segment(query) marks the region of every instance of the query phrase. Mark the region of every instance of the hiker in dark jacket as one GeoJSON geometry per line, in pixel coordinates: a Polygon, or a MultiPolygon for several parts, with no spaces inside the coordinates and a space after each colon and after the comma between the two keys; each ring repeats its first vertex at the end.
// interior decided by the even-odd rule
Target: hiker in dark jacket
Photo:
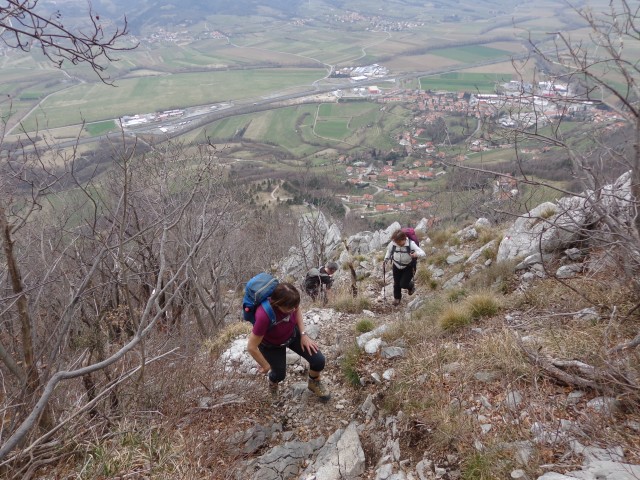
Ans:
{"type": "MultiPolygon", "coordinates": [[[[319,268],[313,268],[308,271],[305,277],[304,284],[305,292],[315,301],[320,294],[324,285],[325,291],[326,293],[330,290],[333,283],[333,276],[338,269],[338,264],[335,262],[328,262],[326,265],[319,268]]],[[[322,300],[326,301],[326,297],[322,300]]]]}
{"type": "Polygon", "coordinates": [[[402,297],[402,289],[407,289],[410,296],[415,292],[415,286],[413,281],[414,269],[412,264],[413,260],[426,255],[424,251],[410,239],[407,237],[406,233],[399,229],[394,232],[388,246],[384,261],[392,263],[393,278],[394,280],[393,292],[394,298],[393,305],[398,305],[402,297]]]}
{"type": "Polygon", "coordinates": [[[268,314],[261,305],[257,308],[255,314],[255,322],[247,343],[247,352],[259,363],[259,373],[268,373],[269,389],[272,399],[276,400],[278,396],[278,383],[286,378],[286,349],[289,348],[309,362],[309,370],[308,389],[312,392],[322,401],[328,401],[331,396],[320,380],[320,375],[325,366],[325,358],[318,348],[316,342],[307,335],[300,307],[300,294],[296,287],[289,283],[279,283],[268,300],[276,315],[276,324],[272,326],[268,314]]]}

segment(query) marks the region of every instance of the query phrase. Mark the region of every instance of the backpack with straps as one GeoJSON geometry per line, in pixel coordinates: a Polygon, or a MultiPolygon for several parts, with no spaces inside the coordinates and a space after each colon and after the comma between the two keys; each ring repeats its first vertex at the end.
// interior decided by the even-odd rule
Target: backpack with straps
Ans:
{"type": "Polygon", "coordinates": [[[321,285],[321,273],[319,268],[314,267],[307,273],[303,282],[303,287],[304,285],[305,290],[311,290],[316,288],[321,285]]]}
{"type": "Polygon", "coordinates": [[[411,241],[409,241],[404,247],[400,247],[394,244],[392,246],[390,257],[391,261],[397,264],[398,265],[405,267],[411,264],[412,260],[408,263],[405,264],[394,259],[394,255],[396,251],[409,254],[411,253],[411,241]],[[406,248],[406,252],[400,250],[398,249],[403,249],[406,248]]]}
{"type": "Polygon", "coordinates": [[[275,289],[279,282],[278,279],[267,273],[263,272],[256,275],[249,280],[246,285],[242,304],[244,320],[255,323],[255,312],[261,304],[270,319],[270,326],[276,325],[276,315],[268,299],[275,289]]]}

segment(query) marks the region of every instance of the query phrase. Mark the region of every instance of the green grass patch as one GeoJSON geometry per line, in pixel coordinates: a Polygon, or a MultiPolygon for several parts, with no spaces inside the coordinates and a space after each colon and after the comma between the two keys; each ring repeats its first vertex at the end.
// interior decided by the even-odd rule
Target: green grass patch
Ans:
{"type": "Polygon", "coordinates": [[[347,381],[348,384],[354,387],[361,387],[360,376],[357,369],[362,352],[355,344],[350,348],[341,356],[340,363],[341,370],[343,375],[347,381]]]}
{"type": "Polygon", "coordinates": [[[85,125],[85,129],[90,135],[95,136],[101,135],[110,131],[116,129],[116,123],[112,119],[108,121],[98,122],[85,125]]]}
{"type": "Polygon", "coordinates": [[[420,78],[420,87],[424,90],[437,90],[456,91],[473,92],[490,93],[494,92],[496,83],[503,83],[512,80],[512,73],[472,73],[452,72],[450,73],[420,78]]]}
{"type": "Polygon", "coordinates": [[[336,139],[345,139],[349,133],[349,129],[347,125],[348,120],[344,119],[333,119],[329,120],[318,120],[315,127],[316,134],[325,137],[336,139]]]}
{"type": "Polygon", "coordinates": [[[361,319],[356,323],[355,328],[356,332],[361,333],[365,333],[371,331],[375,328],[375,324],[371,319],[367,318],[363,319],[361,319]]]}
{"type": "Polygon", "coordinates": [[[429,53],[451,59],[453,59],[465,63],[473,63],[483,59],[491,59],[503,57],[510,57],[513,53],[507,51],[481,45],[469,45],[471,46],[448,48],[435,50],[429,53]]]}

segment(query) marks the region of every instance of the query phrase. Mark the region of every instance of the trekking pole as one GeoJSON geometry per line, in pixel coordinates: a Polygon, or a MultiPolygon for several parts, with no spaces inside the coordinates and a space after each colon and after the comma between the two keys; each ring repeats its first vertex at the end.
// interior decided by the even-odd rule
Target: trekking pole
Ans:
{"type": "Polygon", "coordinates": [[[386,303],[386,260],[383,260],[383,303],[387,304],[386,303]]]}

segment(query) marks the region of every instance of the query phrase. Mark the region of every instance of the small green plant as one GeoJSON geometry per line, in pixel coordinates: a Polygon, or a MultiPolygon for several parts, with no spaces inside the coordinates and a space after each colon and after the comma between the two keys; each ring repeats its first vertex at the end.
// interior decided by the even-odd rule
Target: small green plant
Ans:
{"type": "Polygon", "coordinates": [[[340,366],[343,375],[349,384],[355,387],[361,387],[360,376],[357,369],[362,351],[355,343],[353,346],[344,353],[340,360],[340,366]]]}
{"type": "Polygon", "coordinates": [[[472,323],[473,319],[472,314],[466,306],[460,305],[450,305],[442,311],[438,318],[438,322],[441,328],[446,331],[454,331],[459,329],[472,323]]]}
{"type": "Polygon", "coordinates": [[[477,452],[464,460],[461,475],[462,480],[495,480],[495,467],[489,455],[483,452],[477,452]]]}
{"type": "Polygon", "coordinates": [[[433,279],[432,278],[428,284],[432,291],[437,289],[439,284],[437,280],[433,279]]]}
{"type": "Polygon", "coordinates": [[[490,317],[494,315],[500,310],[501,306],[497,298],[490,291],[485,293],[481,293],[475,294],[466,299],[466,303],[473,318],[490,317]]]}
{"type": "Polygon", "coordinates": [[[371,331],[375,328],[375,324],[370,318],[359,319],[355,326],[355,328],[356,332],[361,333],[365,333],[371,331]]]}

